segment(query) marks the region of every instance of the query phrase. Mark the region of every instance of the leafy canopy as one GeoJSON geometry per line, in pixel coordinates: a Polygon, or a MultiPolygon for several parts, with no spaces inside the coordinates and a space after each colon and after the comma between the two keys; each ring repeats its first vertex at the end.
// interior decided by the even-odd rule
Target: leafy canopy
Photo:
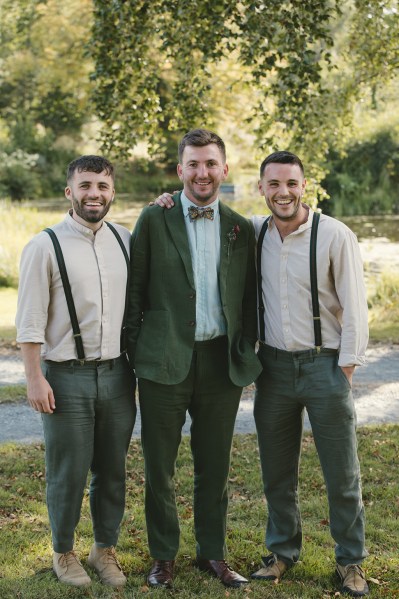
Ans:
{"type": "Polygon", "coordinates": [[[139,140],[147,140],[153,153],[164,143],[166,131],[184,132],[193,127],[202,125],[213,126],[214,111],[209,102],[212,79],[211,68],[233,54],[249,76],[255,99],[252,115],[262,145],[270,144],[269,131],[277,122],[299,146],[305,140],[308,117],[314,120],[313,101],[323,93],[322,71],[329,68],[331,39],[329,22],[337,10],[337,0],[289,0],[277,2],[269,0],[220,0],[216,3],[212,0],[193,1],[161,0],[126,2],[122,0],[94,0],[93,53],[95,64],[93,78],[95,85],[94,100],[98,115],[104,126],[103,132],[104,150],[126,157],[139,140]]]}

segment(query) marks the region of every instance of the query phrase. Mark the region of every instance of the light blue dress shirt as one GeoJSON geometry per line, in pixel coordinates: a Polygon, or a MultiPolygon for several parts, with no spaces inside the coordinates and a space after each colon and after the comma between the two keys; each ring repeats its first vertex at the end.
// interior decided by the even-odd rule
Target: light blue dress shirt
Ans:
{"type": "Polygon", "coordinates": [[[198,207],[187,198],[182,191],[181,200],[191,255],[196,292],[196,322],[195,341],[203,341],[227,334],[226,323],[223,313],[220,296],[219,285],[220,250],[220,224],[219,201],[217,198],[212,204],[206,206],[214,209],[214,221],[202,217],[190,222],[188,211],[190,206],[198,207]]]}

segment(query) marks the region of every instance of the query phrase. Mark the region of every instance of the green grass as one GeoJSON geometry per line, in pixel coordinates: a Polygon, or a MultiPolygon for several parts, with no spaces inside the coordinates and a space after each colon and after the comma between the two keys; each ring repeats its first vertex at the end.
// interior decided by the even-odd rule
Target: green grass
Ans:
{"type": "Polygon", "coordinates": [[[0,341],[11,343],[15,340],[16,334],[15,323],[14,325],[17,303],[17,289],[10,287],[0,287],[0,303],[1,307],[0,314],[0,341]]]}
{"type": "MultiPolygon", "coordinates": [[[[45,502],[43,446],[0,445],[0,471],[2,482],[0,493],[0,526],[2,542],[0,548],[0,597],[4,599],[111,598],[168,597],[173,594],[148,589],[144,580],[151,562],[147,547],[143,502],[143,460],[138,440],[131,442],[128,463],[127,505],[118,548],[119,558],[128,577],[128,583],[124,590],[113,590],[102,585],[92,571],[88,569],[94,583],[86,590],[60,585],[51,571],[51,547],[45,502]]],[[[181,527],[181,544],[177,562],[175,587],[180,598],[200,596],[215,599],[226,597],[306,599],[337,597],[338,586],[334,574],[334,543],[329,534],[327,505],[323,480],[311,435],[307,434],[304,439],[301,464],[300,495],[304,529],[304,547],[300,562],[290,570],[279,584],[254,581],[245,589],[228,591],[217,581],[197,571],[191,562],[195,554],[192,505],[192,466],[188,437],[183,439],[177,467],[176,491],[181,527]]],[[[363,428],[359,430],[359,452],[362,465],[364,498],[367,516],[367,537],[370,556],[364,563],[371,590],[370,597],[393,597],[399,595],[397,540],[399,536],[397,462],[399,447],[399,425],[363,428]]],[[[266,508],[262,490],[256,439],[254,435],[237,435],[234,439],[230,479],[230,498],[227,542],[230,562],[243,574],[250,575],[260,564],[261,556],[265,554],[264,539],[266,508]]],[[[87,494],[84,499],[81,521],[77,529],[76,548],[86,568],[92,537],[87,494]]]]}
{"type": "Polygon", "coordinates": [[[40,232],[43,228],[61,220],[67,211],[67,205],[65,202],[65,209],[62,213],[62,206],[60,203],[60,212],[48,211],[39,211],[30,204],[18,204],[3,200],[0,203],[0,286],[16,287],[18,283],[19,262],[21,253],[24,246],[34,234],[40,232]]]}
{"type": "Polygon", "coordinates": [[[14,385],[0,386],[0,404],[15,402],[26,401],[26,385],[21,385],[17,384],[19,385],[14,385]]]}
{"type": "Polygon", "coordinates": [[[399,274],[384,272],[375,284],[373,291],[369,293],[369,309],[370,339],[382,342],[392,342],[399,343],[399,274]]]}

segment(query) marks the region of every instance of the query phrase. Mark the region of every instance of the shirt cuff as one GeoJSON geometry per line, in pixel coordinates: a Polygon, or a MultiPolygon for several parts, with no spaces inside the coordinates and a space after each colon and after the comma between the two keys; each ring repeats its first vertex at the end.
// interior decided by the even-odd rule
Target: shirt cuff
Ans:
{"type": "Polygon", "coordinates": [[[338,365],[341,367],[357,366],[361,366],[365,364],[366,360],[365,356],[358,356],[351,354],[339,353],[338,365]]]}

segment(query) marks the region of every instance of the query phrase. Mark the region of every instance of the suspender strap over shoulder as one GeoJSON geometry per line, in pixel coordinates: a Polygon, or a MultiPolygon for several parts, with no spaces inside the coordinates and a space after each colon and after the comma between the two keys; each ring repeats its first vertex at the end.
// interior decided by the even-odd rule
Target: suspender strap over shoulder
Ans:
{"type": "Polygon", "coordinates": [[[58,264],[63,285],[73,331],[77,354],[79,360],[84,360],[85,357],[82,339],[74,302],[64,260],[63,254],[57,236],[51,228],[45,228],[44,231],[49,234],[53,244],[58,264]]]}
{"type": "Polygon", "coordinates": [[[128,295],[130,279],[130,260],[124,244],[119,234],[114,226],[110,223],[106,222],[107,225],[113,233],[120,246],[124,256],[126,262],[127,270],[127,279],[125,299],[125,306],[122,324],[120,344],[120,350],[122,354],[127,348],[126,333],[126,324],[128,304],[128,295]]]}
{"type": "Polygon", "coordinates": [[[270,215],[264,222],[262,226],[258,237],[257,246],[257,272],[258,294],[258,309],[259,331],[259,340],[264,342],[265,338],[265,327],[264,314],[265,310],[263,301],[262,284],[261,259],[262,249],[264,237],[268,227],[268,223],[270,219],[270,215]]]}
{"type": "Polygon", "coordinates": [[[311,291],[313,315],[315,346],[318,352],[320,351],[322,343],[321,330],[321,325],[318,294],[316,252],[317,244],[317,234],[320,217],[320,213],[314,212],[313,217],[310,242],[310,271],[311,291]]]}

